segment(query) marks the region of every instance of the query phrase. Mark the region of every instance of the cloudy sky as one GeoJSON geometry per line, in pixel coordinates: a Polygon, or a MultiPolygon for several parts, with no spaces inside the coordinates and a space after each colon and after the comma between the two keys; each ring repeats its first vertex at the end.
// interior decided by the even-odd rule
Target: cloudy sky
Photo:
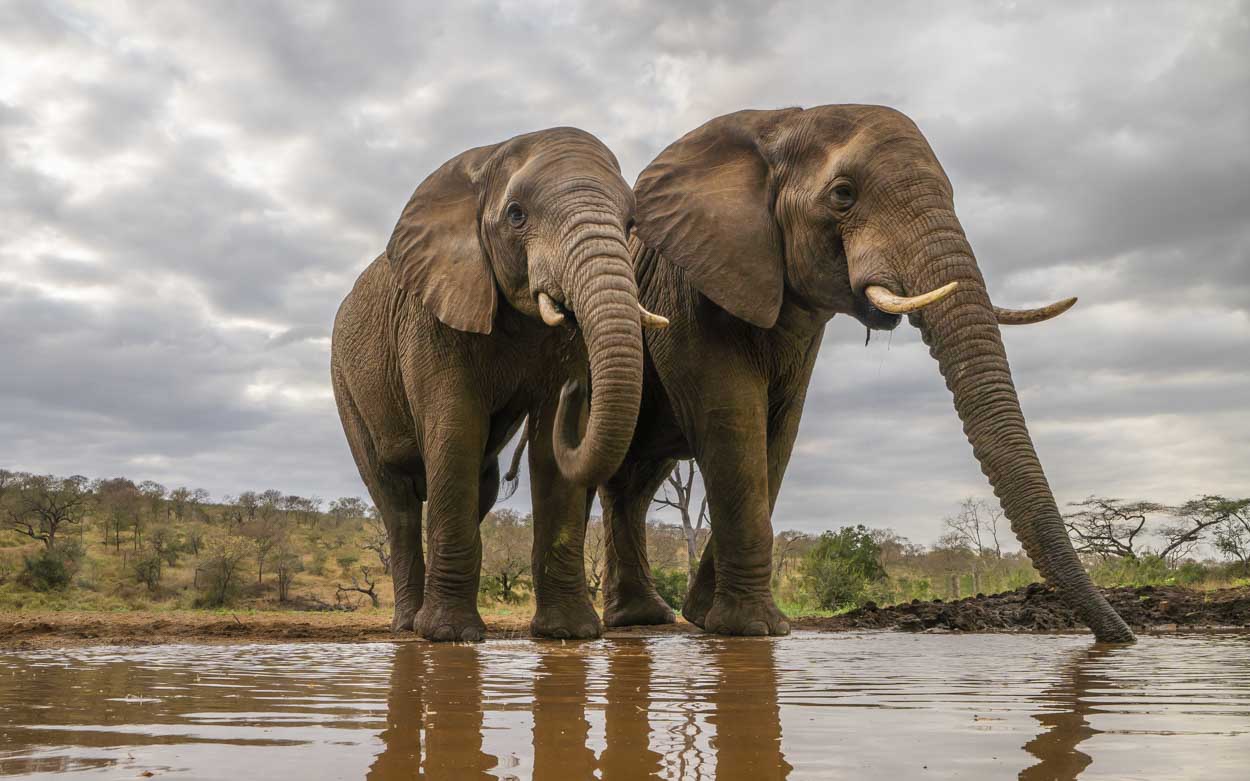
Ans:
{"type": "MultiPolygon", "coordinates": [[[[1079,293],[1081,305],[1056,322],[1010,331],[1005,337],[1030,426],[1061,503],[1093,493],[1173,502],[1205,492],[1250,494],[1250,5],[1234,2],[1172,3],[773,3],[573,2],[431,3],[88,3],[0,2],[0,466],[28,471],[126,476],[208,488],[215,496],[268,487],[323,497],[364,494],[341,431],[326,375],[334,310],[358,273],[379,252],[410,192],[431,169],[466,148],[557,124],[591,130],[616,151],[629,181],[669,142],[713,116],[739,109],[854,102],[890,104],[916,119],[956,186],[956,204],[997,301],[1021,307],[1079,293]]],[[[989,494],[932,360],[907,325],[864,346],[861,326],[842,317],[829,325],[776,521],[778,527],[817,530],[853,522],[891,526],[919,541],[933,541],[962,496],[989,494]]],[[[524,484],[511,503],[528,505],[524,484]]]]}

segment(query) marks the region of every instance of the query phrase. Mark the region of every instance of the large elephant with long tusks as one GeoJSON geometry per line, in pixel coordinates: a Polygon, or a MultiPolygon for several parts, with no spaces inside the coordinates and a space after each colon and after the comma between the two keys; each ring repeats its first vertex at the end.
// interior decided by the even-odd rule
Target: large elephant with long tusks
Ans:
{"type": "Polygon", "coordinates": [[[641,310],[626,244],[635,201],[612,153],[593,135],[571,128],[554,128],[467,151],[443,165],[420,184],[401,215],[385,252],[365,270],[337,313],[332,342],[332,384],[350,448],[390,536],[395,599],[394,630],[412,628],[432,640],[481,640],[485,629],[476,606],[481,560],[480,521],[496,500],[499,452],[528,414],[535,507],[533,566],[537,604],[532,631],[554,637],[597,637],[603,628],[587,594],[582,554],[583,516],[594,485],[613,474],[631,441],[642,392],[642,326],[662,327],[664,319],[641,310]],[[428,548],[428,564],[422,554],[423,501],[428,548]]]}
{"type": "Polygon", "coordinates": [[[729,634],[786,634],[790,627],[771,596],[771,515],[788,462],[824,325],[834,314],[848,314],[873,329],[893,329],[906,313],[929,346],[950,391],[968,439],[1019,539],[1042,575],[1057,587],[1101,641],[1131,641],[1133,634],[1092,583],[1071,545],[1021,410],[998,326],[1041,321],[1071,307],[1072,299],[1032,312],[995,307],[954,208],[952,186],[922,133],[910,119],[895,110],[878,106],[836,105],[805,109],[742,111],[713,119],[670,145],[642,172],[636,184],[637,234],[630,246],[642,304],[671,318],[671,328],[647,334],[644,397],[634,442],[621,468],[601,489],[609,549],[605,586],[606,624],[665,623],[674,617],[652,586],[644,542],[646,508],[676,458],[695,457],[704,476],[713,534],[683,607],[683,616],[710,631],[729,634]]]}

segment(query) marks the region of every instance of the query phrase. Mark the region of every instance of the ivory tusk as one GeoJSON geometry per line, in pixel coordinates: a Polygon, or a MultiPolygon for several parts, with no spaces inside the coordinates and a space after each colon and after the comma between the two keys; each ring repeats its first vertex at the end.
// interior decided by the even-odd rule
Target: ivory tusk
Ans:
{"type": "Polygon", "coordinates": [[[896,295],[883,286],[871,285],[865,288],[864,294],[877,309],[890,314],[906,314],[914,311],[941,300],[951,294],[958,286],[958,282],[954,281],[927,293],[912,297],[896,295]]]}
{"type": "Polygon", "coordinates": [[[548,294],[544,292],[540,292],[537,297],[539,310],[541,317],[545,324],[552,327],[561,325],[565,320],[565,314],[561,311],[559,307],[548,294]]]}
{"type": "Polygon", "coordinates": [[[1017,325],[1038,323],[1056,317],[1070,309],[1077,301],[1077,297],[1071,297],[1046,306],[1034,309],[1024,309],[1020,310],[1003,308],[997,306],[993,307],[998,323],[1004,325],[1017,325]]]}
{"type": "Polygon", "coordinates": [[[662,316],[652,313],[647,310],[640,304],[638,306],[641,324],[643,328],[656,330],[663,329],[669,326],[669,320],[662,316]]]}

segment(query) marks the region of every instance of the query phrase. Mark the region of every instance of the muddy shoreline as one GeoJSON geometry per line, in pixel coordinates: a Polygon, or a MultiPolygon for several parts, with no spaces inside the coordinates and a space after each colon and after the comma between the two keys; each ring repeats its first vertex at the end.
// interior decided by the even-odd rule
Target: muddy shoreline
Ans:
{"type": "MultiPolygon", "coordinates": [[[[32,611],[0,615],[0,649],[29,649],[100,645],[146,645],[172,643],[408,642],[418,640],[412,633],[391,634],[386,617],[376,614],[274,612],[227,614],[187,611],[143,611],[108,613],[63,611],[32,611]]],[[[797,629],[837,632],[871,629],[940,632],[1087,632],[1053,589],[1035,583],[1015,591],[948,602],[919,602],[880,608],[871,605],[836,617],[794,617],[791,624],[797,629]]],[[[1165,632],[1198,629],[1250,629],[1250,587],[1201,592],[1180,587],[1148,587],[1104,589],[1111,603],[1137,632],[1165,632]]],[[[528,617],[486,617],[489,640],[528,637],[528,617]]],[[[609,630],[606,636],[618,638],[700,633],[696,626],[680,621],[675,625],[660,627],[631,627],[609,630]]]]}

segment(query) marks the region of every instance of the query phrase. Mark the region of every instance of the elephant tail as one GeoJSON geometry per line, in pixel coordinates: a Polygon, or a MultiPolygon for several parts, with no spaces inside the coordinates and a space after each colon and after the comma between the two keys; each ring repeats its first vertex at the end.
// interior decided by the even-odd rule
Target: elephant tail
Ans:
{"type": "Polygon", "coordinates": [[[507,500],[514,494],[519,484],[519,471],[521,459],[528,441],[530,421],[527,416],[520,440],[513,454],[509,470],[502,476],[499,501],[507,500]]]}

